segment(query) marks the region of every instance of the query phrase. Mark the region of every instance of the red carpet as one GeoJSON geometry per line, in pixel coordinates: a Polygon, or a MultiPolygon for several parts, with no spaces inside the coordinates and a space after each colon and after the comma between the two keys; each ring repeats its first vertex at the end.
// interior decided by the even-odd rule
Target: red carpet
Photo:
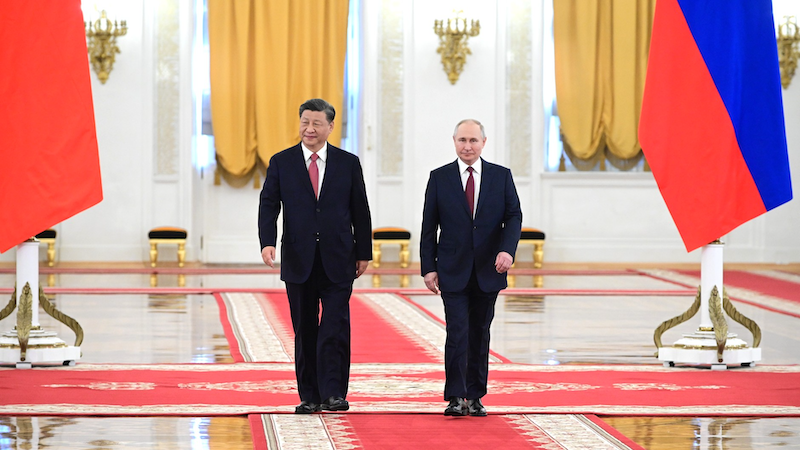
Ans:
{"type": "MultiPolygon", "coordinates": [[[[726,270],[723,279],[726,290],[731,300],[747,304],[773,312],[800,318],[800,276],[777,271],[750,272],[746,271],[726,270]]],[[[689,287],[694,286],[695,292],[692,296],[696,295],[696,289],[701,281],[699,271],[681,271],[653,269],[639,271],[642,273],[653,278],[679,285],[689,287]]]]}
{"type": "MultiPolygon", "coordinates": [[[[650,415],[800,416],[800,368],[782,366],[716,371],[692,369],[666,369],[656,366],[532,366],[512,364],[494,364],[490,371],[489,394],[483,399],[492,414],[551,413],[650,415]]],[[[292,412],[298,400],[292,363],[246,364],[222,365],[106,365],[80,364],[75,367],[36,368],[30,370],[0,369],[2,399],[0,414],[125,415],[230,415],[292,412]]],[[[445,405],[441,398],[444,375],[440,364],[353,364],[348,399],[351,403],[351,413],[431,413],[440,416],[445,405]]]]}
{"type": "MultiPolygon", "coordinates": [[[[367,305],[363,296],[355,295],[350,300],[351,328],[351,363],[420,363],[437,362],[438,360],[432,357],[421,347],[399,332],[397,328],[367,305]]],[[[291,321],[290,310],[286,293],[260,295],[260,301],[269,303],[273,310],[279,312],[279,318],[287,328],[291,329],[291,321]]]]}
{"type": "MultiPolygon", "coordinates": [[[[151,274],[175,274],[196,275],[219,274],[280,274],[280,268],[273,268],[260,264],[239,266],[199,267],[136,267],[40,267],[39,271],[43,274],[124,274],[136,273],[151,274]]],[[[547,269],[511,268],[509,274],[514,275],[592,275],[609,276],[632,275],[636,273],[629,270],[597,269],[547,269]]],[[[403,274],[419,276],[419,268],[398,268],[384,267],[376,269],[370,266],[364,274],[369,275],[398,275],[403,274]]],[[[16,273],[16,266],[9,265],[5,267],[0,267],[0,274],[11,274],[16,273]]]]}
{"type": "MultiPolygon", "coordinates": [[[[280,378],[291,382],[280,387],[279,394],[290,388],[292,394],[261,397],[257,404],[242,398],[237,404],[244,411],[249,409],[256,447],[289,436],[309,436],[296,430],[300,423],[320,434],[316,437],[327,443],[356,442],[360,448],[392,448],[400,442],[407,448],[448,444],[466,432],[461,427],[490,425],[496,433],[480,437],[488,441],[474,443],[484,448],[552,448],[580,431],[588,433],[590,438],[616,439],[623,442],[619,448],[638,448],[600,420],[576,416],[567,424],[547,425],[572,414],[649,415],[800,416],[800,391],[794,388],[800,380],[800,368],[787,367],[738,369],[721,372],[699,369],[665,369],[658,366],[533,366],[513,364],[498,355],[490,370],[489,394],[483,399],[491,412],[488,421],[475,423],[479,418],[446,419],[442,414],[445,404],[441,398],[444,380],[442,357],[444,332],[441,320],[403,295],[380,292],[355,293],[351,301],[353,367],[348,398],[351,404],[350,413],[287,419],[278,413],[292,412],[298,400],[291,377],[292,363],[278,365],[291,373],[280,378]],[[553,437],[550,433],[569,427],[568,435],[553,437]]],[[[241,361],[292,361],[293,337],[286,293],[272,290],[263,294],[229,293],[217,295],[226,332],[234,354],[250,355],[241,361]],[[254,342],[263,342],[274,351],[238,351],[254,342]]],[[[262,381],[274,379],[268,372],[260,371],[259,375],[242,380],[243,385],[258,389],[263,395],[278,388],[262,381]]]]}
{"type": "Polygon", "coordinates": [[[277,448],[284,443],[291,443],[293,448],[356,448],[370,450],[443,448],[514,449],[521,448],[550,450],[557,449],[633,449],[638,450],[643,449],[594,416],[558,415],[526,415],[520,414],[496,415],[480,418],[461,417],[451,418],[441,416],[397,414],[393,415],[380,414],[358,415],[331,414],[301,417],[291,417],[276,415],[250,415],[250,421],[257,450],[277,448]]]}
{"type": "MultiPolygon", "coordinates": [[[[756,291],[763,294],[791,301],[800,303],[800,284],[790,281],[763,275],[754,272],[733,270],[726,270],[723,275],[723,281],[726,287],[731,286],[756,291]]],[[[700,271],[678,271],[682,273],[700,278],[700,271]]]]}
{"type": "Polygon", "coordinates": [[[449,418],[442,416],[430,417],[423,415],[355,415],[346,418],[365,449],[382,449],[387,442],[395,442],[409,448],[448,448],[459,442],[471,448],[520,448],[526,444],[526,439],[511,426],[504,416],[490,416],[482,420],[464,420],[464,418],[449,418]]]}
{"type": "MultiPolygon", "coordinates": [[[[595,439],[618,442],[619,446],[591,446],[583,448],[640,448],[592,415],[800,416],[800,368],[792,366],[734,369],[722,372],[698,369],[667,369],[657,366],[531,366],[504,362],[491,364],[489,394],[483,399],[491,414],[488,418],[444,418],[442,397],[444,378],[442,359],[444,332],[440,320],[409,300],[388,290],[362,290],[351,299],[353,364],[348,397],[352,409],[346,414],[322,414],[306,416],[290,415],[298,401],[293,361],[293,335],[284,290],[267,289],[252,293],[243,289],[216,295],[225,332],[237,365],[106,365],[80,364],[75,367],[36,368],[31,370],[0,368],[0,415],[250,415],[255,448],[265,448],[283,439],[287,442],[307,438],[359,448],[419,448],[436,445],[474,445],[483,448],[565,448],[560,444],[595,439]],[[478,441],[465,441],[466,436],[477,436],[478,441]]],[[[736,278],[726,274],[726,284],[736,278]]],[[[312,443],[302,448],[317,448],[312,443]]]]}
{"type": "MultiPolygon", "coordinates": [[[[278,362],[294,360],[294,338],[289,307],[285,292],[259,294],[216,294],[216,298],[220,309],[221,320],[235,362],[278,362]],[[252,355],[246,350],[250,342],[271,339],[276,341],[273,346],[278,352],[262,352],[258,355],[252,355]],[[260,320],[271,329],[265,331],[263,327],[252,326],[253,314],[260,314],[260,320]],[[241,310],[244,317],[239,317],[236,312],[241,310]]],[[[358,295],[352,297],[350,302],[351,324],[351,363],[425,363],[442,362],[441,352],[432,344],[401,319],[391,316],[386,309],[369,298],[379,294],[358,295]]],[[[388,300],[396,306],[402,300],[392,295],[388,300]]],[[[408,314],[410,308],[406,305],[404,313],[408,314]]],[[[432,323],[433,319],[426,319],[432,323]]]]}

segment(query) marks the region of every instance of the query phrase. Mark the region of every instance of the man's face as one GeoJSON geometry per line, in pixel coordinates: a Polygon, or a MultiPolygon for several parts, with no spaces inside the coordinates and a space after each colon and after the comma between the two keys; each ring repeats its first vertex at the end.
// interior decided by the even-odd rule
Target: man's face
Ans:
{"type": "Polygon", "coordinates": [[[315,152],[321,149],[333,129],[333,122],[328,122],[326,114],[322,111],[318,111],[304,110],[300,118],[300,134],[303,144],[310,150],[315,152]]]}
{"type": "Polygon", "coordinates": [[[486,141],[481,135],[480,126],[472,122],[465,122],[459,126],[456,134],[453,139],[455,143],[456,152],[458,156],[465,164],[470,165],[474,164],[479,158],[486,141]]]}

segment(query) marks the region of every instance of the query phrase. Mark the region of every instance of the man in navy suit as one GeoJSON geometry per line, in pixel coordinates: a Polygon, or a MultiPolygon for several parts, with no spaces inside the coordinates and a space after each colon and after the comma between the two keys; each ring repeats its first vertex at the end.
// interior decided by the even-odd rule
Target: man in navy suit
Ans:
{"type": "Polygon", "coordinates": [[[294,411],[299,414],[309,414],[322,410],[345,411],[350,408],[346,399],[350,365],[350,320],[349,303],[354,279],[363,273],[372,257],[371,220],[362,170],[358,157],[326,143],[334,125],[335,109],[323,99],[310,99],[300,106],[300,143],[276,154],[270,160],[260,200],[259,215],[259,233],[263,261],[273,268],[276,255],[277,223],[279,212],[283,207],[283,233],[281,249],[281,278],[286,285],[295,337],[295,364],[300,403],[294,411]],[[319,312],[320,302],[322,306],[321,321],[319,312]]]}
{"type": "Polygon", "coordinates": [[[448,416],[485,416],[487,412],[481,401],[487,390],[490,327],[499,290],[507,287],[506,274],[512,263],[520,236],[522,215],[518,195],[509,169],[487,162],[480,157],[486,138],[484,127],[478,120],[466,119],[457,124],[453,137],[458,159],[431,172],[425,195],[421,239],[421,270],[426,286],[435,294],[441,293],[445,308],[446,328],[445,363],[446,380],[444,397],[449,403],[444,413],[448,416]]]}

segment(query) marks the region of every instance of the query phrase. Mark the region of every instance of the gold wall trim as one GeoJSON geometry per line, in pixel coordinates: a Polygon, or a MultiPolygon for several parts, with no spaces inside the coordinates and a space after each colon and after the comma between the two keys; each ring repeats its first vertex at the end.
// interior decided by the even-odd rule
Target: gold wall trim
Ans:
{"type": "Polygon", "coordinates": [[[379,176],[402,176],[404,138],[404,81],[404,6],[402,0],[383,0],[381,5],[380,24],[380,61],[378,70],[379,74],[379,107],[380,141],[377,147],[379,166],[379,176]]]}
{"type": "Polygon", "coordinates": [[[156,175],[177,175],[179,163],[179,127],[180,93],[179,85],[180,79],[180,46],[179,5],[178,0],[162,0],[157,3],[155,14],[155,136],[155,148],[154,169],[156,175]]]}
{"type": "Polygon", "coordinates": [[[528,0],[509,0],[506,33],[507,48],[506,93],[506,130],[509,165],[512,169],[515,176],[530,176],[532,147],[532,48],[532,3],[528,0]]]}

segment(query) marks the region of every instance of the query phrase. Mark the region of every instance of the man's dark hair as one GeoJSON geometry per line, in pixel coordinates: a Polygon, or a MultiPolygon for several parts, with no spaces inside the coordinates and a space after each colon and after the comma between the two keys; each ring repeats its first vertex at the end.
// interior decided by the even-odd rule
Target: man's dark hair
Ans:
{"type": "Polygon", "coordinates": [[[321,111],[325,113],[329,123],[334,121],[335,115],[335,108],[326,101],[322,99],[317,98],[308,100],[301,105],[299,109],[299,115],[302,116],[303,112],[307,110],[316,111],[321,111]]]}

